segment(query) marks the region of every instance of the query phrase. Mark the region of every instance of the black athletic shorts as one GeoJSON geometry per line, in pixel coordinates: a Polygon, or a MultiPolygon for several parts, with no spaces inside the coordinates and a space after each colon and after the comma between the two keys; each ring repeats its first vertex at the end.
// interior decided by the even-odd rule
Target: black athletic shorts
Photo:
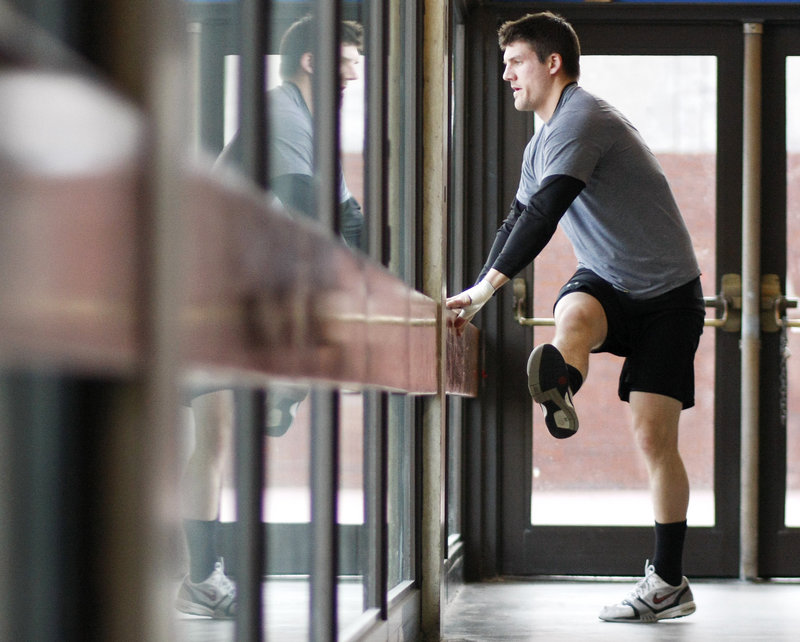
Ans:
{"type": "Polygon", "coordinates": [[[589,269],[580,268],[559,292],[558,299],[573,292],[585,292],[596,298],[601,304],[606,314],[608,329],[606,340],[595,352],[608,352],[625,358],[619,381],[618,393],[621,400],[628,401],[630,392],[635,391],[661,394],[681,401],[684,409],[694,406],[694,357],[703,329],[705,309],[699,277],[662,295],[644,300],[636,300],[626,293],[617,289],[589,269]]]}

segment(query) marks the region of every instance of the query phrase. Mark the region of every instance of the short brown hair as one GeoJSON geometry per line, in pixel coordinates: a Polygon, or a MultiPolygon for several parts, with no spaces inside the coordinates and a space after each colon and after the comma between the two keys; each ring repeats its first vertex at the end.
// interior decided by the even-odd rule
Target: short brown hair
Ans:
{"type": "MultiPolygon", "coordinates": [[[[308,15],[294,22],[284,34],[280,41],[279,52],[281,56],[280,65],[280,77],[285,80],[295,76],[300,66],[300,60],[305,53],[314,52],[316,48],[317,36],[317,26],[315,16],[308,15]]],[[[342,45],[349,45],[356,46],[360,52],[363,48],[363,27],[355,21],[346,20],[341,22],[341,31],[340,38],[342,45]]]]}
{"type": "Polygon", "coordinates": [[[532,14],[528,14],[516,20],[508,21],[501,25],[498,34],[500,47],[503,51],[512,43],[522,41],[528,43],[536,54],[540,62],[544,63],[548,55],[552,53],[557,53],[561,56],[564,71],[571,78],[578,79],[580,75],[580,45],[577,35],[570,23],[560,16],[548,11],[532,14]]]}

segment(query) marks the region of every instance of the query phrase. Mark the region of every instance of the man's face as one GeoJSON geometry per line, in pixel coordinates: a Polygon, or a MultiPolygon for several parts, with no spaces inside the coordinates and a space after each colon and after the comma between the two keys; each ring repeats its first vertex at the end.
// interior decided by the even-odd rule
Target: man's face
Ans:
{"type": "Polygon", "coordinates": [[[342,92],[347,86],[348,82],[358,79],[358,66],[360,62],[360,57],[358,49],[355,45],[349,45],[343,44],[341,48],[340,71],[340,80],[342,92]]]}
{"type": "Polygon", "coordinates": [[[507,45],[503,57],[505,68],[502,79],[509,82],[513,92],[515,108],[520,111],[535,111],[542,106],[550,87],[550,79],[549,66],[546,61],[541,63],[536,54],[527,42],[519,41],[507,45]]]}

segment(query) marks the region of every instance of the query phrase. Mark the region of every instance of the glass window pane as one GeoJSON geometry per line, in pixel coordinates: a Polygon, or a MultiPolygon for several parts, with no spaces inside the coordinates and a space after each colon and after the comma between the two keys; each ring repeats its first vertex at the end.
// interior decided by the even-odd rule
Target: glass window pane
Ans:
{"type": "Polygon", "coordinates": [[[341,391],[340,396],[340,424],[338,510],[340,559],[338,594],[338,616],[340,629],[348,626],[363,612],[365,596],[365,575],[369,569],[364,567],[367,562],[364,528],[365,500],[364,475],[364,397],[361,392],[341,391]]]}
{"type": "Polygon", "coordinates": [[[388,136],[390,153],[388,160],[388,218],[390,230],[390,246],[389,269],[410,285],[415,286],[414,243],[418,191],[416,181],[418,165],[416,133],[420,122],[417,118],[416,67],[415,57],[417,52],[416,15],[417,0],[390,0],[389,49],[387,64],[387,90],[388,136]]]}
{"type": "MultiPolygon", "coordinates": [[[[715,273],[715,195],[717,68],[714,56],[582,56],[581,86],[617,107],[638,128],[664,169],[690,231],[703,274],[703,292],[709,297],[718,291],[715,273]],[[636,91],[631,91],[630,78],[637,78],[636,91]]],[[[574,401],[581,419],[581,432],[567,443],[554,440],[547,431],[538,408],[534,411],[532,524],[575,524],[652,525],[652,513],[645,467],[631,437],[628,405],[618,400],[617,387],[622,358],[601,353],[591,357],[590,375],[574,401]]],[[[705,330],[696,359],[696,406],[682,413],[680,443],[692,488],[688,522],[693,526],[714,524],[714,448],[713,441],[714,331],[705,330]]],[[[576,262],[570,244],[560,230],[535,262],[534,317],[552,317],[552,307],[559,289],[571,275],[576,262]]],[[[535,328],[535,345],[552,339],[553,328],[535,328]]]]}
{"type": "MultiPolygon", "coordinates": [[[[391,0],[387,3],[389,15],[386,75],[388,157],[388,190],[387,201],[390,249],[388,269],[411,286],[415,286],[415,244],[417,147],[416,134],[418,122],[415,117],[417,105],[416,94],[416,0],[391,0]]],[[[393,394],[389,396],[388,421],[388,495],[387,499],[388,589],[414,577],[414,509],[415,477],[413,473],[414,459],[414,398],[393,394]]]]}
{"type": "Polygon", "coordinates": [[[388,537],[388,587],[391,589],[402,581],[412,579],[413,567],[413,496],[414,492],[412,466],[414,459],[413,402],[411,398],[394,394],[389,397],[388,458],[388,496],[387,501],[388,537]]]}
{"type": "Polygon", "coordinates": [[[183,445],[183,470],[181,484],[181,518],[185,556],[185,576],[176,589],[177,624],[176,630],[182,640],[194,640],[205,634],[199,627],[211,624],[217,640],[233,640],[235,632],[232,621],[205,622],[206,618],[194,617],[204,606],[189,583],[202,585],[209,581],[220,586],[215,579],[215,563],[222,562],[221,569],[230,580],[235,580],[235,551],[230,544],[233,525],[236,520],[235,492],[233,472],[234,416],[234,391],[224,387],[225,383],[215,383],[204,379],[203,383],[188,385],[183,394],[181,441],[183,445]]]}
{"type": "Polygon", "coordinates": [[[308,387],[277,382],[268,388],[267,397],[265,458],[266,476],[262,514],[267,530],[267,580],[264,586],[264,596],[266,603],[266,630],[270,639],[289,637],[304,639],[307,635],[309,617],[310,587],[308,580],[308,563],[311,551],[311,500],[310,477],[311,441],[311,406],[308,387]]]}
{"type": "Polygon", "coordinates": [[[448,545],[454,544],[461,538],[462,526],[462,512],[461,508],[462,496],[462,408],[462,399],[455,397],[448,397],[447,430],[446,501],[447,539],[448,545]]]}
{"type": "MultiPolygon", "coordinates": [[[[787,129],[787,236],[788,242],[787,253],[786,297],[797,299],[800,295],[800,245],[796,242],[800,237],[800,57],[788,57],[786,63],[787,102],[786,107],[787,129]]],[[[800,328],[790,328],[787,332],[787,353],[795,357],[787,360],[787,412],[787,471],[786,526],[800,527],[800,361],[800,328]]],[[[797,311],[790,310],[788,316],[797,318],[797,311]]]]}

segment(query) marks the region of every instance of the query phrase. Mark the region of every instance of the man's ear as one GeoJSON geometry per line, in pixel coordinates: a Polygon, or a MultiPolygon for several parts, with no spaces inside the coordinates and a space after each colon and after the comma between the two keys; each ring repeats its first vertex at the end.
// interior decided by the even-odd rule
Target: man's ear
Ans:
{"type": "Polygon", "coordinates": [[[548,58],[549,72],[551,76],[556,76],[562,68],[563,64],[563,59],[559,53],[551,53],[548,58]]]}
{"type": "Polygon", "coordinates": [[[310,52],[305,52],[300,58],[300,66],[305,72],[309,74],[313,74],[313,54],[310,52]]]}

